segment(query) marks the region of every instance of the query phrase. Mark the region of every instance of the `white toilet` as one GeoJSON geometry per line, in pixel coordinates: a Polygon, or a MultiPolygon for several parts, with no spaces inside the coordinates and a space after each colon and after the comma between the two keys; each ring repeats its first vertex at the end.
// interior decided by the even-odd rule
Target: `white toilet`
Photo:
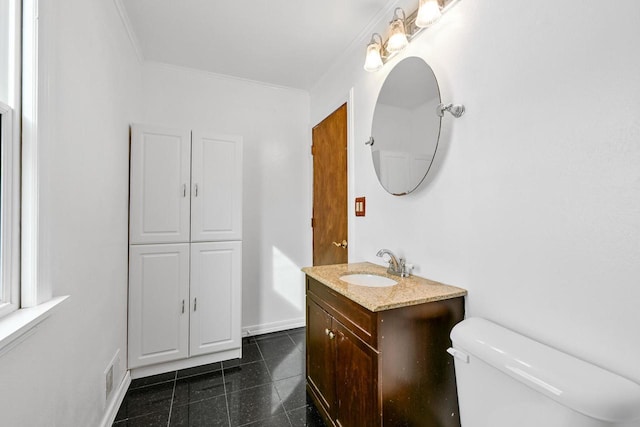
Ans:
{"type": "Polygon", "coordinates": [[[454,346],[448,350],[454,357],[461,423],[463,427],[640,427],[640,385],[620,376],[566,354],[481,318],[469,318],[455,326],[450,334],[454,346]]]}

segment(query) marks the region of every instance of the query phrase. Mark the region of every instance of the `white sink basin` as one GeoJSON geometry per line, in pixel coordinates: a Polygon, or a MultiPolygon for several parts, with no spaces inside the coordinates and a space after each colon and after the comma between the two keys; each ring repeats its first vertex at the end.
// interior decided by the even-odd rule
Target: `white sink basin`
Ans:
{"type": "Polygon", "coordinates": [[[394,280],[387,277],[371,274],[348,274],[340,277],[340,281],[341,280],[350,284],[361,286],[374,287],[386,287],[396,285],[398,282],[394,280]]]}

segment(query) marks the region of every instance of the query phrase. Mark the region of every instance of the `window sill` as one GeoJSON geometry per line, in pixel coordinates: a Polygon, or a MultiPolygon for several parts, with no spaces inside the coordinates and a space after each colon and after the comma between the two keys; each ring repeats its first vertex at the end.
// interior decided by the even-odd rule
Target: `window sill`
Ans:
{"type": "Polygon", "coordinates": [[[20,309],[13,312],[0,319],[0,357],[13,348],[33,333],[34,333],[38,325],[49,317],[57,308],[57,307],[70,296],[60,296],[52,299],[35,307],[20,309]]]}

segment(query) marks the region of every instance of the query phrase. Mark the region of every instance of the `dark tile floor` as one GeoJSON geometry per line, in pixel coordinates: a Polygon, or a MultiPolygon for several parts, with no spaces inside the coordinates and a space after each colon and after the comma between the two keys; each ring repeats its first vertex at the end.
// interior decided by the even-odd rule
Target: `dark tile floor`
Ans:
{"type": "Polygon", "coordinates": [[[271,427],[324,426],[319,414],[306,394],[305,383],[305,328],[300,328],[276,333],[243,338],[243,358],[133,380],[116,417],[113,427],[200,426],[254,426],[271,427]]]}

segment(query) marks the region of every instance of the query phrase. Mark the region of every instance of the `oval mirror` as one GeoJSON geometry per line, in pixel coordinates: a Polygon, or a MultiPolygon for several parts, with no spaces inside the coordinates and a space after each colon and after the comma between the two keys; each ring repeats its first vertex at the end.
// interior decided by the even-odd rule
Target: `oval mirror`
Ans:
{"type": "Polygon", "coordinates": [[[375,108],[372,127],[372,140],[371,150],[374,166],[378,179],[385,190],[394,195],[403,195],[414,191],[425,178],[431,166],[439,140],[441,118],[437,113],[437,108],[441,101],[438,84],[431,68],[425,61],[417,57],[408,57],[399,62],[388,75],[380,91],[375,108]]]}

